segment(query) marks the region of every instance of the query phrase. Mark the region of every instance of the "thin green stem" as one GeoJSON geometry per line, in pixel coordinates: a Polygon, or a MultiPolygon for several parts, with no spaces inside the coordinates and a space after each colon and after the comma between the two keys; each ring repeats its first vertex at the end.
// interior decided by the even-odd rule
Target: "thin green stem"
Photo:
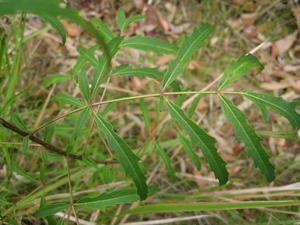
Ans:
{"type": "Polygon", "coordinates": [[[242,93],[243,92],[226,91],[222,92],[214,91],[184,91],[180,92],[167,92],[157,93],[142,95],[127,97],[109,100],[97,102],[84,106],[78,108],[74,110],[59,116],[43,124],[39,127],[30,132],[31,136],[33,134],[54,122],[63,118],[67,116],[81,111],[87,108],[88,107],[93,107],[105,104],[124,101],[135,100],[145,98],[157,98],[163,96],[181,95],[186,94],[236,94],[241,95],[242,93]]]}

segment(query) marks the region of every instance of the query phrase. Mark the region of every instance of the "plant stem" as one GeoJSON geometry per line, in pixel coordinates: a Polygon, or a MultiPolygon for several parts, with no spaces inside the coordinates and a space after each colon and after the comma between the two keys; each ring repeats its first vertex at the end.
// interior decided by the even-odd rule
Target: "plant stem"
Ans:
{"type": "Polygon", "coordinates": [[[217,93],[226,94],[237,94],[239,95],[243,93],[241,92],[236,92],[232,91],[226,92],[227,91],[222,92],[214,91],[184,91],[180,92],[167,92],[157,93],[142,95],[128,97],[103,101],[102,101],[84,106],[78,108],[74,110],[59,116],[43,124],[37,128],[31,131],[30,134],[32,135],[38,131],[49,125],[54,122],[63,118],[67,116],[81,111],[87,108],[88,107],[93,107],[101,105],[115,102],[119,102],[147,98],[157,98],[163,96],[179,95],[188,94],[219,94],[217,93]]]}
{"type": "MultiPolygon", "coordinates": [[[[29,139],[34,142],[41,145],[42,146],[49,151],[57,154],[61,155],[77,160],[83,160],[83,155],[78,155],[70,154],[63,150],[38,138],[39,137],[34,136],[28,132],[22,130],[12,124],[1,118],[0,119],[0,124],[4,126],[6,128],[10,130],[15,132],[24,137],[29,136],[29,139]]],[[[103,164],[110,164],[115,163],[118,161],[112,160],[113,161],[94,160],[96,163],[103,164]]]]}

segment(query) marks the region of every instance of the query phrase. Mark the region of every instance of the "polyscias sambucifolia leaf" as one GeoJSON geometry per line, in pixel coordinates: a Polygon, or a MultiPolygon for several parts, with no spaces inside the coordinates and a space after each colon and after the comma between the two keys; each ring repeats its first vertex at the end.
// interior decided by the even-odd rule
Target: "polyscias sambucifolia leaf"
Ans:
{"type": "Polygon", "coordinates": [[[242,56],[237,60],[232,61],[229,66],[225,69],[224,73],[219,83],[218,88],[220,90],[234,82],[243,76],[244,76],[248,74],[250,69],[257,68],[257,73],[261,72],[264,68],[264,67],[254,55],[251,54],[247,54],[242,56]]]}
{"type": "Polygon", "coordinates": [[[201,149],[205,159],[209,164],[216,177],[219,181],[220,184],[225,184],[228,180],[228,173],[226,169],[226,164],[220,156],[215,146],[216,141],[213,137],[209,135],[202,129],[185,115],[184,111],[175,104],[171,102],[167,101],[168,108],[172,118],[176,121],[183,130],[187,131],[189,135],[193,145],[198,147],[201,149]]]}
{"type": "Polygon", "coordinates": [[[138,194],[141,200],[147,199],[148,188],[146,183],[146,179],[140,167],[139,162],[138,164],[139,159],[133,152],[126,142],[115,133],[111,124],[102,118],[99,114],[97,116],[95,113],[96,123],[101,130],[104,134],[107,140],[108,144],[111,149],[115,151],[116,157],[120,162],[125,171],[133,180],[136,186],[138,194]]]}
{"type": "Polygon", "coordinates": [[[141,36],[137,35],[129,38],[126,40],[122,42],[122,47],[132,48],[144,51],[150,51],[158,53],[172,54],[176,54],[177,50],[177,47],[163,40],[157,38],[145,36],[141,36]]]}
{"type": "Polygon", "coordinates": [[[296,129],[300,128],[300,114],[296,112],[296,106],[300,104],[299,102],[287,102],[282,99],[283,98],[273,96],[271,95],[262,94],[249,92],[243,92],[243,96],[244,96],[255,103],[259,105],[263,105],[268,107],[288,119],[293,128],[296,129]]]}
{"type": "Polygon", "coordinates": [[[184,41],[183,42],[179,48],[176,54],[176,58],[169,63],[168,69],[165,73],[163,79],[163,88],[165,88],[171,84],[177,77],[183,73],[185,67],[190,60],[193,54],[197,51],[204,45],[204,41],[209,37],[214,30],[214,29],[211,25],[207,24],[204,24],[194,29],[192,34],[185,37],[184,41]]]}
{"type": "Polygon", "coordinates": [[[262,139],[256,134],[254,130],[249,124],[244,113],[237,108],[232,102],[223,96],[219,94],[219,99],[223,110],[226,117],[232,124],[235,130],[236,137],[239,141],[244,143],[249,155],[253,159],[255,166],[259,168],[263,174],[264,174],[268,181],[272,181],[275,177],[273,165],[270,163],[269,158],[270,158],[263,147],[260,143],[262,139]]]}

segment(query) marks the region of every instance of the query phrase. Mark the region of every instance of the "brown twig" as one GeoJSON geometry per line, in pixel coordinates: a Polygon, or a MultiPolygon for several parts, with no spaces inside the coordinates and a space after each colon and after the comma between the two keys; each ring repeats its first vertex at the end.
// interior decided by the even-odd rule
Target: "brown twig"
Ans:
{"type": "MultiPolygon", "coordinates": [[[[77,155],[68,153],[61,149],[55,146],[44,141],[33,135],[30,135],[30,133],[20,129],[14,125],[1,118],[0,119],[0,124],[4,126],[6,128],[22,136],[22,137],[26,137],[28,136],[30,140],[42,146],[49,151],[57,154],[62,155],[66,157],[77,160],[83,160],[83,155],[77,155]]],[[[117,161],[115,160],[108,161],[100,160],[94,160],[96,163],[101,164],[110,164],[117,163],[117,161]]]]}

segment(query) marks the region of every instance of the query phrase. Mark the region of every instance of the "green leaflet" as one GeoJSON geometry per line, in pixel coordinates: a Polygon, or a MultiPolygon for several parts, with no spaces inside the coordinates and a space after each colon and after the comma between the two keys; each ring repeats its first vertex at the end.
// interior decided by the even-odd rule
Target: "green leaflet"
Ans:
{"type": "Polygon", "coordinates": [[[60,102],[64,104],[69,104],[73,106],[81,107],[85,105],[84,104],[76,98],[75,97],[60,93],[58,94],[57,94],[52,98],[56,101],[60,102]]]}
{"type": "Polygon", "coordinates": [[[69,80],[71,77],[68,75],[58,74],[54,74],[56,75],[52,75],[47,78],[43,83],[44,88],[45,87],[48,87],[54,84],[64,81],[69,80]]]}
{"type": "Polygon", "coordinates": [[[249,209],[253,208],[274,207],[285,206],[300,205],[300,201],[273,201],[267,200],[269,201],[252,201],[230,202],[223,202],[201,203],[178,203],[156,204],[152,204],[143,206],[139,206],[133,209],[126,211],[127,214],[133,214],[152,213],[175,212],[180,212],[203,211],[207,211],[226,210],[249,209]]]}
{"type": "Polygon", "coordinates": [[[13,123],[20,129],[25,130],[23,131],[28,131],[28,129],[27,129],[23,120],[16,112],[13,112],[11,115],[11,119],[12,123],[13,123]]]}
{"type": "Polygon", "coordinates": [[[34,214],[35,216],[44,217],[50,216],[55,214],[56,213],[64,210],[68,208],[68,204],[64,203],[54,203],[56,204],[52,204],[44,206],[37,210],[34,214]]]}
{"type": "Polygon", "coordinates": [[[89,82],[88,77],[84,69],[82,69],[78,76],[79,89],[80,89],[82,96],[86,99],[84,100],[89,101],[91,97],[90,93],[89,82]]]}
{"type": "Polygon", "coordinates": [[[188,155],[191,159],[194,164],[199,171],[201,168],[201,163],[198,156],[194,150],[193,149],[191,145],[189,140],[181,134],[179,135],[179,139],[181,143],[186,151],[188,155]]]}
{"type": "MultiPolygon", "coordinates": [[[[81,56],[93,66],[97,66],[98,62],[93,53],[94,52],[89,50],[91,49],[86,49],[81,46],[80,45],[77,49],[77,50],[80,55],[81,56]]],[[[92,48],[93,50],[93,47],[92,48]]]]}
{"type": "Polygon", "coordinates": [[[104,56],[100,56],[98,62],[98,63],[94,70],[93,74],[93,78],[91,90],[91,96],[94,97],[96,93],[101,82],[102,81],[104,80],[108,72],[107,69],[107,61],[104,56]]]}
{"type": "Polygon", "coordinates": [[[13,171],[18,174],[30,180],[34,180],[34,177],[28,173],[22,168],[14,161],[13,160],[11,165],[12,167],[12,171],[13,171]]]}
{"type": "Polygon", "coordinates": [[[224,73],[219,83],[218,88],[220,90],[232,83],[234,82],[243,76],[248,74],[250,69],[257,68],[257,73],[261,72],[264,68],[264,67],[255,56],[250,54],[247,54],[242,56],[237,60],[232,61],[229,66],[225,69],[224,73]]]}
{"type": "Polygon", "coordinates": [[[119,8],[117,14],[116,22],[119,29],[122,31],[127,28],[130,24],[136,21],[143,19],[147,18],[146,17],[142,15],[136,15],[126,19],[125,10],[123,8],[119,8]]]}
{"type": "Polygon", "coordinates": [[[243,96],[244,96],[255,103],[259,105],[264,105],[269,107],[276,112],[288,119],[293,128],[296,129],[300,128],[300,114],[297,113],[295,109],[298,103],[296,102],[287,102],[283,100],[283,99],[279,97],[275,97],[270,95],[254,93],[250,92],[243,92],[243,96]]]}
{"type": "Polygon", "coordinates": [[[137,35],[129,38],[122,43],[122,47],[132,48],[145,51],[152,51],[157,53],[176,54],[177,50],[177,47],[163,40],[156,38],[152,37],[142,36],[137,35]]]}
{"type": "Polygon", "coordinates": [[[179,48],[176,55],[176,58],[169,63],[168,69],[165,73],[163,79],[163,86],[164,88],[168,86],[181,74],[182,74],[186,65],[189,61],[194,53],[200,49],[203,45],[205,40],[210,36],[214,29],[211,25],[207,24],[204,24],[199,27],[195,28],[193,32],[190,36],[186,36],[183,42],[179,48]]]}
{"type": "Polygon", "coordinates": [[[122,37],[116,37],[112,39],[108,44],[108,48],[110,52],[112,59],[115,56],[118,51],[121,44],[124,38],[122,37]]]}
{"type": "Polygon", "coordinates": [[[146,183],[146,179],[138,163],[139,159],[133,152],[124,140],[117,135],[113,130],[112,125],[106,121],[99,115],[95,115],[97,125],[101,129],[105,136],[111,149],[113,149],[116,153],[116,157],[120,162],[125,171],[133,180],[137,188],[137,192],[141,200],[147,199],[148,188],[146,183]]]}
{"type": "Polygon", "coordinates": [[[62,41],[63,46],[64,45],[66,41],[66,33],[63,25],[59,20],[54,17],[52,17],[48,15],[40,15],[41,18],[47,22],[58,32],[61,37],[62,41]]]}
{"type": "Polygon", "coordinates": [[[141,99],[140,100],[140,108],[143,114],[144,124],[145,122],[145,127],[148,133],[149,132],[150,134],[151,128],[151,124],[150,113],[148,107],[145,102],[143,98],[141,99]]]}
{"type": "Polygon", "coordinates": [[[172,182],[176,181],[175,171],[173,167],[172,166],[172,162],[168,155],[165,152],[158,143],[157,145],[156,145],[159,152],[160,156],[162,159],[164,165],[167,171],[168,176],[172,182]]]}
{"type": "Polygon", "coordinates": [[[249,124],[246,119],[246,116],[229,100],[223,96],[219,94],[219,99],[223,110],[226,117],[231,122],[234,127],[236,136],[239,141],[244,143],[249,155],[253,159],[255,164],[261,171],[266,177],[268,181],[272,181],[275,178],[273,165],[269,161],[269,157],[261,144],[261,138],[256,134],[254,130],[249,124]]]}
{"type": "Polygon", "coordinates": [[[209,164],[220,184],[225,184],[228,180],[228,173],[226,169],[225,163],[219,155],[215,146],[216,141],[213,137],[209,135],[196,124],[192,121],[185,115],[183,110],[181,109],[175,104],[171,102],[167,101],[168,108],[171,115],[174,120],[176,120],[181,128],[187,131],[191,139],[193,145],[200,147],[203,153],[205,159],[209,164]]]}
{"type": "Polygon", "coordinates": [[[115,67],[113,68],[112,75],[117,75],[122,76],[131,75],[139,77],[149,77],[153,79],[157,79],[162,77],[162,72],[159,71],[158,68],[134,68],[130,67],[127,65],[120,65],[122,66],[115,67]]]}
{"type": "Polygon", "coordinates": [[[89,113],[89,108],[87,108],[80,112],[80,113],[78,117],[77,121],[75,125],[73,136],[74,140],[76,141],[80,135],[81,130],[83,129],[88,119],[89,113]]]}
{"type": "Polygon", "coordinates": [[[105,41],[106,43],[110,41],[110,40],[114,38],[114,34],[113,33],[109,28],[101,19],[97,19],[93,18],[91,21],[93,25],[94,25],[96,29],[101,30],[105,41]]]}
{"type": "Polygon", "coordinates": [[[188,110],[188,116],[190,119],[193,115],[197,107],[197,106],[202,98],[207,94],[200,94],[194,98],[191,104],[189,109],[188,110]]]}

